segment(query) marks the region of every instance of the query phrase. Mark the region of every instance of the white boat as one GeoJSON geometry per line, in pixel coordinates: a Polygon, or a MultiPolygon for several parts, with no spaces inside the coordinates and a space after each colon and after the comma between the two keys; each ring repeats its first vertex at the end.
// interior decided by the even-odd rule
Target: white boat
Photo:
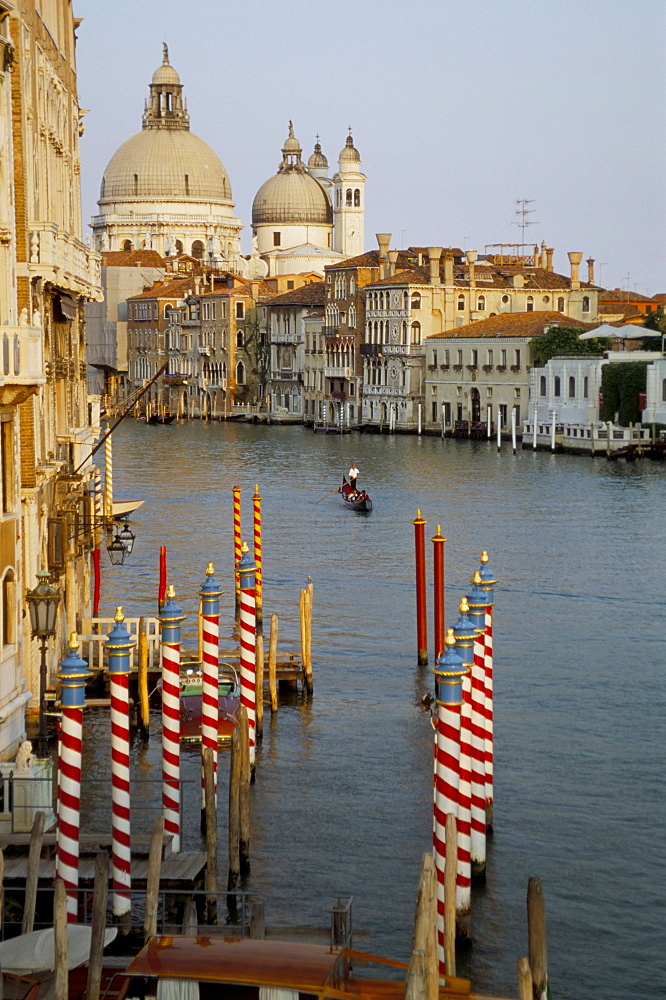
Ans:
{"type": "Polygon", "coordinates": [[[114,519],[121,519],[127,517],[139,508],[146,501],[142,500],[131,500],[127,501],[113,501],[112,508],[112,515],[114,519]]]}

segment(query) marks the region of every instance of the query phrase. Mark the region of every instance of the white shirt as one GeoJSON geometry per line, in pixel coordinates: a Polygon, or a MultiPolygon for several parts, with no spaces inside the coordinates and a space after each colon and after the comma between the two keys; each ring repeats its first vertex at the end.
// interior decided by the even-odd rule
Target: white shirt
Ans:
{"type": "Polygon", "coordinates": [[[349,477],[350,479],[354,479],[358,477],[360,473],[358,469],[354,466],[352,466],[349,471],[349,477]]]}

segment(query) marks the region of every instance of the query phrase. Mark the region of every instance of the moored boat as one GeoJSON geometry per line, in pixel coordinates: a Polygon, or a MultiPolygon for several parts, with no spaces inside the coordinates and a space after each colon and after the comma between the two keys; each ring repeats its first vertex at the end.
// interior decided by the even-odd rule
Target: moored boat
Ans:
{"type": "MultiPolygon", "coordinates": [[[[185,742],[199,742],[201,738],[203,673],[199,662],[186,662],[181,665],[180,684],[180,741],[185,742]]],[[[218,727],[218,745],[230,745],[240,709],[240,687],[237,672],[230,663],[219,662],[218,693],[219,716],[218,727]]]]}
{"type": "Polygon", "coordinates": [[[368,512],[372,510],[372,500],[367,492],[355,490],[347,481],[346,477],[343,476],[343,481],[338,491],[341,495],[345,505],[351,509],[361,512],[368,512]]]}

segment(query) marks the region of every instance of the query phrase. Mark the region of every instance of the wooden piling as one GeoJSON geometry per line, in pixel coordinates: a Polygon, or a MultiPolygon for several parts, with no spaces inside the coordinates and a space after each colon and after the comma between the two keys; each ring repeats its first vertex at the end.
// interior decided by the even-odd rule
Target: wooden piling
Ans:
{"type": "Polygon", "coordinates": [[[196,936],[198,932],[198,918],[195,899],[191,897],[185,901],[182,925],[182,934],[190,936],[196,936]]]}
{"type": "Polygon", "coordinates": [[[533,877],[528,880],[527,903],[528,940],[529,963],[533,980],[533,995],[535,1000],[539,1000],[547,994],[548,979],[547,974],[547,943],[545,902],[540,878],[533,877]]]}
{"type": "Polygon", "coordinates": [[[304,688],[306,683],[307,669],[307,636],[306,615],[307,593],[304,588],[300,593],[299,609],[300,627],[301,664],[302,666],[303,680],[304,688]]]}
{"type": "Polygon", "coordinates": [[[243,706],[240,712],[239,728],[241,741],[240,746],[239,819],[239,849],[240,871],[242,875],[248,875],[250,870],[250,795],[251,773],[249,746],[249,730],[247,712],[243,706]]]}
{"type": "Polygon", "coordinates": [[[208,894],[206,901],[206,922],[212,924],[217,922],[217,825],[215,783],[215,765],[214,752],[211,747],[206,747],[203,755],[206,834],[206,859],[205,887],[208,894]]]}
{"type": "Polygon", "coordinates": [[[431,852],[423,855],[417,896],[414,929],[412,941],[412,957],[418,953],[423,954],[424,960],[423,974],[424,978],[424,992],[425,1000],[437,1000],[439,975],[437,947],[437,933],[436,929],[437,915],[437,881],[434,860],[431,852]]]}
{"type": "Polygon", "coordinates": [[[425,536],[424,532],[426,521],[422,518],[420,508],[413,523],[415,531],[416,598],[417,638],[417,656],[419,665],[428,665],[427,636],[426,585],[425,552],[425,536]]]}
{"type": "Polygon", "coordinates": [[[43,811],[36,811],[34,818],[31,833],[27,867],[25,898],[21,934],[27,934],[33,932],[41,852],[42,848],[45,816],[43,811]]]}
{"type": "Polygon", "coordinates": [[[197,618],[197,657],[199,665],[203,663],[203,623],[202,604],[202,600],[200,600],[197,618]]]}
{"type": "Polygon", "coordinates": [[[457,823],[455,815],[450,813],[446,815],[445,832],[446,853],[445,860],[444,885],[444,948],[446,973],[452,976],[456,976],[456,954],[455,950],[456,932],[456,915],[455,898],[458,857],[457,840],[457,823]]]}
{"type": "Polygon", "coordinates": [[[91,928],[91,937],[86,996],[88,1000],[100,1000],[101,981],[108,895],[109,879],[109,859],[107,851],[99,850],[96,857],[93,896],[93,906],[91,928]]]}
{"type": "Polygon", "coordinates": [[[4,852],[2,848],[0,848],[0,940],[4,940],[4,852]]]}
{"type": "Polygon", "coordinates": [[[525,956],[518,959],[517,971],[518,987],[518,1000],[533,1000],[533,986],[532,975],[528,960],[525,956]]]}
{"type": "Polygon", "coordinates": [[[240,861],[239,850],[240,832],[239,828],[240,816],[239,808],[240,798],[241,759],[241,729],[240,724],[233,727],[230,755],[229,799],[228,812],[228,876],[227,887],[228,891],[232,891],[236,888],[240,871],[240,861]]]}
{"type": "Polygon", "coordinates": [[[271,713],[276,713],[278,709],[277,686],[277,655],[278,633],[278,614],[274,612],[271,616],[269,647],[269,658],[268,662],[269,678],[269,685],[271,708],[271,713]]]}
{"type": "Polygon", "coordinates": [[[155,819],[151,836],[149,851],[146,890],[144,925],[144,937],[146,941],[157,933],[157,918],[163,841],[164,827],[164,817],[160,816],[155,819]]]}
{"type": "Polygon", "coordinates": [[[255,736],[257,743],[261,741],[263,734],[264,702],[264,643],[263,634],[256,634],[255,659],[256,697],[255,709],[256,711],[256,727],[255,736]]]}
{"type": "Polygon", "coordinates": [[[305,608],[306,612],[306,641],[307,659],[305,669],[305,688],[309,696],[313,693],[312,649],[312,625],[313,603],[313,596],[314,584],[310,579],[305,590],[306,596],[305,608]]]}
{"type": "Polygon", "coordinates": [[[426,972],[425,968],[426,964],[424,951],[419,950],[412,951],[408,970],[406,978],[405,991],[405,1000],[427,1000],[426,981],[426,972]]]}
{"type": "Polygon", "coordinates": [[[145,626],[145,619],[141,616],[138,627],[138,657],[137,672],[139,715],[139,728],[142,736],[147,739],[149,735],[149,695],[148,672],[148,643],[145,626]]]}
{"type": "Polygon", "coordinates": [[[56,878],[55,883],[53,916],[54,928],[55,980],[54,994],[55,1000],[68,1000],[68,953],[67,930],[67,899],[64,881],[60,878],[56,878]]]}
{"type": "Polygon", "coordinates": [[[255,900],[252,905],[252,909],[249,928],[250,932],[250,938],[255,939],[265,939],[265,909],[263,900],[255,900]]]}

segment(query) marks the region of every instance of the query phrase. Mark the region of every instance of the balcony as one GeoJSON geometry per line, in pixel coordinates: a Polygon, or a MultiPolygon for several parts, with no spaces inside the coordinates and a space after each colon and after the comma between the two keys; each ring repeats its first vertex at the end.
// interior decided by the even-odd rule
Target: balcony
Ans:
{"type": "Polygon", "coordinates": [[[46,382],[43,361],[42,337],[43,333],[41,326],[31,326],[25,325],[16,327],[4,326],[0,327],[0,405],[15,405],[25,400],[46,382]]]}
{"type": "Polygon", "coordinates": [[[31,275],[52,281],[60,287],[76,293],[88,296],[97,301],[101,301],[101,255],[68,233],[60,232],[56,223],[46,222],[30,222],[30,247],[29,270],[31,275]]]}
{"type": "Polygon", "coordinates": [[[329,378],[347,379],[351,377],[353,373],[351,368],[349,367],[325,366],[324,371],[324,377],[329,378]]]}

